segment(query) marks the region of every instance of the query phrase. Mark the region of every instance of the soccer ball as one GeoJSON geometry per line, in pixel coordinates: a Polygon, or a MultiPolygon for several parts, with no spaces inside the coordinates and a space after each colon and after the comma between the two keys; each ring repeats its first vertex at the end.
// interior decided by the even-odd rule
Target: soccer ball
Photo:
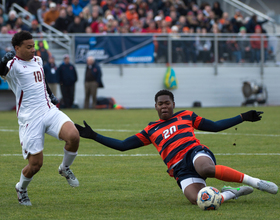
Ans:
{"type": "Polygon", "coordinates": [[[198,192],[197,201],[197,205],[203,210],[216,210],[220,207],[222,199],[222,196],[219,190],[213,187],[209,186],[203,188],[198,192]]]}

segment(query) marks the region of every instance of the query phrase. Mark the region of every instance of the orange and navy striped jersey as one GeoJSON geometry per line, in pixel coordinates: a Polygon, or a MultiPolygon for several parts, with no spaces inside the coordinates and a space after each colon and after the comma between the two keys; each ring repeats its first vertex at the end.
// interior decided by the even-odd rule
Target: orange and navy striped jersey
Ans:
{"type": "Polygon", "coordinates": [[[195,137],[194,130],[198,128],[203,119],[203,118],[197,115],[193,112],[188,110],[184,110],[174,114],[170,119],[166,120],[157,120],[159,121],[149,123],[147,127],[139,133],[135,135],[142,141],[144,145],[148,145],[152,143],[156,148],[165,163],[169,168],[173,165],[182,160],[187,151],[196,146],[201,145],[199,140],[195,137]]]}

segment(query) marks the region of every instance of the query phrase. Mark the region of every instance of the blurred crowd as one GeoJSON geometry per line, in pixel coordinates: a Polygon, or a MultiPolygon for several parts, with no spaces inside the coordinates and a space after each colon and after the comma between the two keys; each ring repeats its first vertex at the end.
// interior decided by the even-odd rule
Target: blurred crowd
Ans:
{"type": "MultiPolygon", "coordinates": [[[[260,43],[255,43],[261,40],[257,35],[252,42],[247,41],[239,42],[247,33],[266,33],[262,26],[267,20],[261,22],[257,20],[257,16],[244,17],[240,11],[236,10],[234,16],[230,17],[228,13],[222,9],[219,2],[214,2],[212,6],[206,1],[198,5],[196,0],[54,0],[50,1],[42,0],[8,0],[4,8],[0,8],[0,25],[2,34],[13,34],[18,31],[23,30],[27,30],[33,33],[40,33],[42,30],[41,23],[44,22],[62,32],[67,33],[139,33],[169,33],[173,34],[182,33],[187,34],[198,33],[202,34],[209,33],[240,33],[240,39],[219,42],[219,62],[223,62],[227,58],[222,55],[227,53],[224,50],[230,51],[230,57],[237,62],[243,62],[247,58],[251,62],[259,62],[260,56],[259,52],[260,43]],[[31,27],[24,24],[21,17],[14,10],[10,10],[12,3],[17,3],[32,14],[32,23],[31,27]],[[257,54],[254,50],[258,50],[257,54]]],[[[194,62],[201,61],[206,63],[213,61],[213,42],[200,38],[192,41],[176,41],[173,46],[173,62],[194,62]]],[[[155,59],[160,60],[159,54],[161,54],[163,59],[167,60],[167,49],[166,42],[155,41],[155,59]]],[[[265,39],[266,54],[268,53],[267,42],[265,39]]]]}

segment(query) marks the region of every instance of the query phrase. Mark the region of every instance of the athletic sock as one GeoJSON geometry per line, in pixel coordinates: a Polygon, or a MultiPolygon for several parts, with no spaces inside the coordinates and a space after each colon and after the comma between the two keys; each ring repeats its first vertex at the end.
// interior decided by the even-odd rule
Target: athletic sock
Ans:
{"type": "Polygon", "coordinates": [[[235,182],[242,183],[244,176],[244,174],[238,171],[226,166],[220,165],[216,165],[215,168],[215,178],[217,178],[217,179],[229,182],[235,182]]]}
{"type": "Polygon", "coordinates": [[[62,169],[65,169],[72,165],[73,162],[78,153],[79,152],[73,152],[67,151],[64,147],[64,155],[62,165],[62,169]]]}
{"type": "Polygon", "coordinates": [[[20,180],[18,185],[19,189],[26,190],[29,184],[33,178],[34,177],[29,178],[25,177],[21,171],[21,175],[20,180]]]}
{"type": "Polygon", "coordinates": [[[233,199],[236,197],[235,194],[229,191],[226,191],[221,193],[222,197],[222,203],[228,200],[233,199]]]}
{"type": "Polygon", "coordinates": [[[254,178],[245,174],[244,175],[243,181],[242,183],[249,185],[255,188],[259,188],[258,187],[257,183],[261,180],[257,178],[254,178]]]}

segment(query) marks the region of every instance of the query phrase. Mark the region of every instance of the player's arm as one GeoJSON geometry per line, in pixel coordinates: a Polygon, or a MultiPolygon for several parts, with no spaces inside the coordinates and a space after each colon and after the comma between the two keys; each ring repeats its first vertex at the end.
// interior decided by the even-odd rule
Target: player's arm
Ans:
{"type": "Polygon", "coordinates": [[[15,52],[14,51],[10,51],[6,53],[2,58],[0,62],[0,75],[2,76],[6,76],[9,71],[9,68],[7,66],[8,61],[10,61],[15,56],[15,52]]]}
{"type": "Polygon", "coordinates": [[[75,125],[78,130],[81,137],[85,138],[92,139],[110,148],[121,151],[124,151],[137,148],[144,146],[143,142],[135,135],[129,137],[124,140],[120,140],[104,136],[101,135],[92,130],[90,126],[84,121],[84,123],[85,127],[79,126],[81,125],[75,124],[75,125]]]}
{"type": "Polygon", "coordinates": [[[52,103],[55,105],[59,103],[59,101],[58,100],[52,92],[48,85],[47,80],[46,82],[46,78],[45,77],[45,82],[47,90],[48,93],[52,103]]]}
{"type": "Polygon", "coordinates": [[[198,130],[216,132],[224,130],[243,122],[244,121],[248,121],[253,122],[261,120],[263,112],[252,110],[247,112],[246,112],[232,118],[225,119],[217,121],[214,121],[216,122],[204,118],[201,122],[198,128],[198,130]]]}

